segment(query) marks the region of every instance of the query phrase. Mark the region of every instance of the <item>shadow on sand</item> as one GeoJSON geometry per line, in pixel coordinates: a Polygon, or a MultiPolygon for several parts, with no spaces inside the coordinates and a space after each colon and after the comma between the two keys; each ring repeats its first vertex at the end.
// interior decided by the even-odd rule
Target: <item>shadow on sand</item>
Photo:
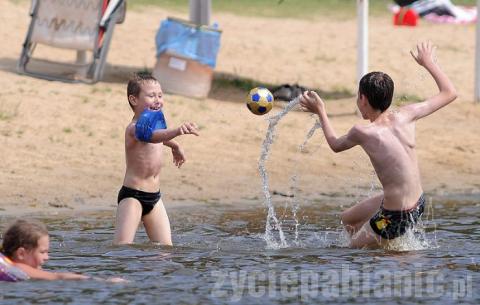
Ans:
{"type": "MultiPolygon", "coordinates": [[[[214,75],[211,89],[208,98],[225,101],[239,102],[243,102],[247,92],[254,87],[262,86],[272,90],[281,84],[276,84],[268,83],[245,77],[228,73],[220,72],[215,72],[214,75]]],[[[126,84],[131,76],[135,73],[142,72],[152,72],[146,67],[142,67],[115,65],[111,65],[107,63],[105,69],[103,78],[100,82],[107,83],[113,83],[126,84]]],[[[333,91],[328,91],[316,88],[309,88],[316,91],[326,99],[332,100],[350,98],[354,96],[352,93],[345,89],[333,91]]],[[[0,70],[6,72],[17,74],[17,59],[9,58],[0,58],[0,70]]]]}

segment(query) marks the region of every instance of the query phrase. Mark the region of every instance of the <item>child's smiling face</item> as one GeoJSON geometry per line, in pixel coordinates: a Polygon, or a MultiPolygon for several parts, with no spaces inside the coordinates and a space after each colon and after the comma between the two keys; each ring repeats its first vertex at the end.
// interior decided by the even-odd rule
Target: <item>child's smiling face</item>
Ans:
{"type": "Polygon", "coordinates": [[[164,104],[163,93],[161,87],[159,83],[154,81],[148,81],[141,84],[141,90],[139,94],[136,98],[136,109],[141,112],[146,109],[157,111],[162,109],[164,104]]]}

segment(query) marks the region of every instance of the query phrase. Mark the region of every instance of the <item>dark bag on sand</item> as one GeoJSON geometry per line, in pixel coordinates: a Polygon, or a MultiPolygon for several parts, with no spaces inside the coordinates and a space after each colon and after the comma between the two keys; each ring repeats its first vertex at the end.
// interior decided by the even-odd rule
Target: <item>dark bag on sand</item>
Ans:
{"type": "Polygon", "coordinates": [[[398,5],[402,7],[405,6],[409,5],[417,1],[418,0],[394,0],[394,2],[398,5]]]}
{"type": "Polygon", "coordinates": [[[277,100],[290,101],[300,95],[304,92],[308,90],[307,88],[300,86],[297,84],[292,85],[288,84],[285,84],[278,87],[272,89],[272,94],[276,101],[277,100]]]}

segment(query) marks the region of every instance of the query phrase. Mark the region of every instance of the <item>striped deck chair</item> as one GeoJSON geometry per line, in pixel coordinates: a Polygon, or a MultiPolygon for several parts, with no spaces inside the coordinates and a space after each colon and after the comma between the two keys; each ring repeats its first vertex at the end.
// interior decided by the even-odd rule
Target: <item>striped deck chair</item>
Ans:
{"type": "Polygon", "coordinates": [[[115,24],[123,21],[125,15],[126,5],[125,0],[33,0],[30,12],[31,20],[18,64],[17,69],[19,73],[50,80],[58,80],[68,82],[77,82],[94,83],[102,79],[108,51],[115,24]]]}

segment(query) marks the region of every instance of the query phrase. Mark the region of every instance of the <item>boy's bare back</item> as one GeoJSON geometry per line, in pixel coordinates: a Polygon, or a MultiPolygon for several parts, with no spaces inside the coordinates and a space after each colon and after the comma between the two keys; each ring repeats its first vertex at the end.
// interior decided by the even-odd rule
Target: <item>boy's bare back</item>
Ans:
{"type": "Polygon", "coordinates": [[[433,59],[433,46],[428,42],[417,45],[417,54],[412,53],[413,58],[430,73],[436,82],[440,90],[438,94],[421,103],[413,104],[402,107],[395,111],[387,110],[382,112],[372,108],[369,104],[367,97],[359,93],[357,104],[364,119],[372,121],[367,125],[356,125],[344,136],[337,138],[334,133],[326,115],[324,103],[318,95],[314,92],[304,94],[301,104],[304,109],[319,114],[327,140],[332,149],[337,152],[348,149],[356,145],[360,145],[368,155],[383,187],[384,193],[383,203],[386,209],[397,210],[407,210],[415,205],[422,192],[420,176],[415,149],[415,121],[430,114],[454,100],[456,96],[456,92],[452,84],[444,73],[440,69],[433,59]]]}
{"type": "Polygon", "coordinates": [[[415,148],[415,124],[417,120],[431,114],[452,101],[456,98],[456,91],[453,85],[434,60],[434,49],[430,42],[417,45],[417,53],[411,52],[411,54],[418,64],[425,67],[433,77],[439,88],[440,92],[423,102],[400,107],[397,111],[391,111],[381,114],[374,122],[364,127],[359,127],[359,143],[369,156],[384,190],[384,208],[394,210],[408,210],[415,206],[419,197],[423,193],[415,148]]]}
{"type": "Polygon", "coordinates": [[[369,157],[377,175],[382,185],[384,196],[383,201],[385,209],[396,210],[406,210],[415,206],[423,191],[421,185],[420,177],[415,148],[415,121],[409,119],[402,109],[397,112],[386,112],[369,125],[354,127],[358,136],[358,142],[365,151],[369,157]]]}

